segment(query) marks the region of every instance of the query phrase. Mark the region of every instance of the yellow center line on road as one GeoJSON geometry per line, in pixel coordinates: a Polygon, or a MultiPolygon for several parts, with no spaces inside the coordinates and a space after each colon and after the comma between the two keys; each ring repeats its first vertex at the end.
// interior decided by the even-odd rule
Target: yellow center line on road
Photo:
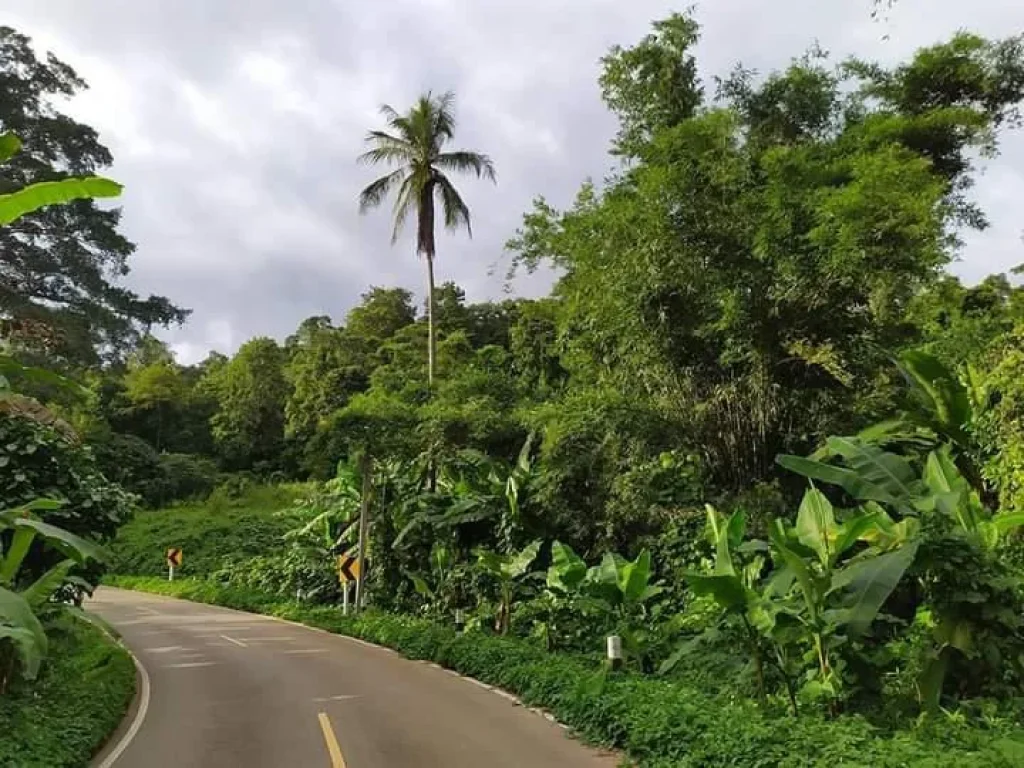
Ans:
{"type": "Polygon", "coordinates": [[[342,754],[340,746],[335,735],[328,715],[321,711],[318,715],[319,721],[331,760],[332,768],[346,768],[346,764],[342,754]]]}

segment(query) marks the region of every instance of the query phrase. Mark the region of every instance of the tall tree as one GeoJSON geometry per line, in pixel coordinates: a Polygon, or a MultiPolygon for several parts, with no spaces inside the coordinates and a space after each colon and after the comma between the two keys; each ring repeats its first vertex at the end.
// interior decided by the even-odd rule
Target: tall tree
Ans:
{"type": "MultiPolygon", "coordinates": [[[[763,79],[741,69],[720,83],[717,107],[687,112],[667,107],[691,103],[696,92],[688,78],[673,78],[682,92],[675,97],[669,85],[650,93],[649,62],[679,60],[681,51],[663,47],[657,35],[605,59],[606,79],[621,85],[604,96],[622,120],[623,134],[613,148],[634,158],[602,191],[587,184],[569,213],[558,215],[541,201],[512,245],[527,266],[545,257],[565,271],[556,290],[567,301],[558,328],[574,388],[606,389],[683,426],[720,486],[741,489],[774,473],[774,454],[814,443],[824,434],[856,429],[867,414],[890,406],[880,374],[886,359],[878,351],[912,342],[916,331],[905,322],[907,305],[919,290],[931,284],[956,253],[952,233],[959,223],[984,223],[963,198],[972,176],[969,158],[991,148],[998,128],[1012,118],[1024,92],[1024,52],[1020,38],[991,42],[963,35],[920,52],[906,64],[890,69],[858,61],[831,68],[817,52],[763,79]]],[[[642,420],[622,420],[629,430],[642,420]]]]}
{"type": "MultiPolygon", "coordinates": [[[[182,321],[188,314],[158,295],[144,299],[115,283],[128,271],[127,260],[136,247],[119,232],[120,209],[100,209],[89,199],[78,199],[66,205],[47,207],[27,214],[0,230],[0,318],[14,325],[41,325],[51,329],[59,344],[50,344],[49,354],[76,363],[92,363],[98,356],[118,352],[141,329],[182,321]]],[[[0,169],[0,195],[32,184],[61,180],[70,175],[87,175],[112,164],[111,154],[99,141],[95,130],[59,112],[53,101],[73,96],[87,86],[74,70],[51,54],[44,61],[37,58],[29,38],[6,26],[0,26],[0,127],[20,137],[23,149],[0,169]]]]}
{"type": "Polygon", "coordinates": [[[495,181],[494,167],[488,156],[472,151],[444,151],[445,145],[454,138],[454,95],[450,92],[435,97],[428,91],[403,115],[388,105],[381,106],[389,131],[371,130],[365,139],[373,148],[359,157],[360,163],[393,165],[399,168],[373,181],[360,193],[360,211],[365,212],[380,205],[391,192],[396,192],[392,243],[396,240],[409,214],[415,210],[417,221],[417,252],[424,257],[427,267],[428,383],[432,388],[434,379],[436,342],[434,318],[435,204],[440,204],[445,226],[453,230],[463,226],[472,234],[469,209],[445,172],[471,172],[495,181]]]}
{"type": "Polygon", "coordinates": [[[284,372],[285,352],[272,338],[255,338],[242,345],[230,362],[212,371],[208,385],[217,397],[218,409],[211,420],[213,435],[226,467],[233,469],[275,469],[281,466],[284,443],[285,409],[289,388],[284,372]]]}

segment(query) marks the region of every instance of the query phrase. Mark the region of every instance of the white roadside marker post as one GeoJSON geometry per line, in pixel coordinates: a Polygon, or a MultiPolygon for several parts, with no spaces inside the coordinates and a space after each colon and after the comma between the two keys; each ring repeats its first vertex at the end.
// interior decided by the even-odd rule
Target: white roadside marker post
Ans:
{"type": "Polygon", "coordinates": [[[609,667],[614,670],[619,669],[623,663],[622,644],[621,637],[614,635],[606,637],[607,645],[607,659],[609,667]]]}

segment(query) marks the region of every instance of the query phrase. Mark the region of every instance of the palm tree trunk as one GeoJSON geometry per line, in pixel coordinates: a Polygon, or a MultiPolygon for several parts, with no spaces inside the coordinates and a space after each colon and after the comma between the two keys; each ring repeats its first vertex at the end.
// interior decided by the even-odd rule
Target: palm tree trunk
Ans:
{"type": "Polygon", "coordinates": [[[433,393],[435,369],[436,347],[436,338],[434,320],[434,276],[433,263],[434,255],[432,251],[425,253],[427,266],[427,310],[428,332],[428,388],[433,393]]]}

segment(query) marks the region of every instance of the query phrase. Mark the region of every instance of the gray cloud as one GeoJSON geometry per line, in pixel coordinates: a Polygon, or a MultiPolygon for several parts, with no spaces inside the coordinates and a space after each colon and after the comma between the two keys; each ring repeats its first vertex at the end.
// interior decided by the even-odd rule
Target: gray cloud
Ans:
{"type": "MultiPolygon", "coordinates": [[[[339,319],[369,285],[402,285],[418,291],[424,279],[409,236],[391,248],[387,209],[360,218],[354,199],[375,172],[354,163],[382,100],[402,108],[424,89],[455,89],[459,99],[459,144],[490,153],[499,168],[499,186],[466,179],[461,185],[474,213],[475,239],[444,235],[439,242],[439,278],[459,281],[473,301],[502,295],[502,246],[538,193],[566,206],[585,177],[601,178],[611,164],[605,152],[615,124],[601,104],[596,83],[599,59],[613,43],[629,44],[645,34],[651,21],[680,6],[653,0],[500,0],[393,0],[389,3],[255,0],[116,0],[87,4],[71,0],[13,0],[6,20],[76,67],[93,87],[68,107],[99,130],[117,158],[110,174],[125,183],[125,230],[139,245],[129,282],[138,291],[162,293],[195,311],[188,325],[165,334],[184,359],[198,359],[211,347],[229,352],[251,335],[286,336],[305,316],[326,313],[339,319]]],[[[818,0],[723,0],[697,9],[704,33],[698,54],[705,77],[727,72],[737,60],[763,71],[784,65],[816,40],[839,57],[850,53],[891,62],[962,27],[995,37],[1019,32],[1020,16],[1006,0],[902,0],[883,24],[870,20],[871,0],[823,3],[818,0]]],[[[1024,135],[1010,135],[974,191],[994,223],[989,231],[971,234],[955,271],[972,281],[1023,262],[1016,208],[1024,193],[1024,135]]],[[[545,292],[547,279],[541,276],[520,280],[516,289],[533,296],[545,292]]]]}

